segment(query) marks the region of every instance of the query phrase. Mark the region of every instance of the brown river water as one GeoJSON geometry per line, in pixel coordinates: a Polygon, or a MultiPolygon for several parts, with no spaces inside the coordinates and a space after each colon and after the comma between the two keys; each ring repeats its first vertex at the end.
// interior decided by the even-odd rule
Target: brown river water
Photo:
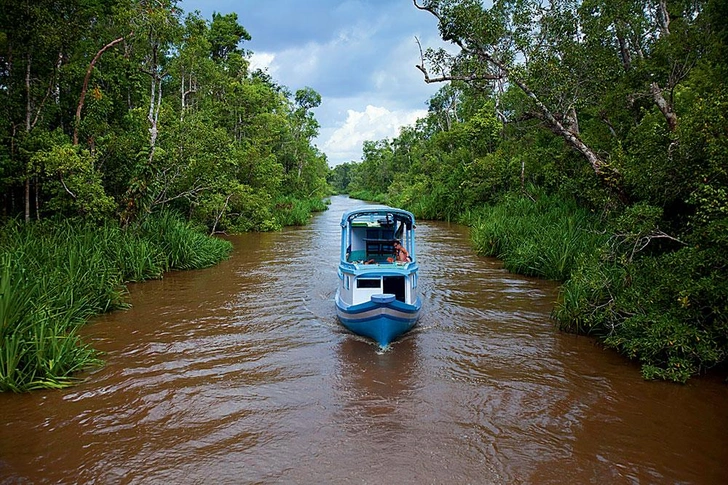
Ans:
{"type": "Polygon", "coordinates": [[[586,338],[558,332],[549,316],[558,292],[554,283],[508,274],[496,260],[478,257],[471,249],[466,227],[424,221],[418,224],[418,252],[424,312],[418,326],[384,352],[338,325],[334,307],[341,212],[362,202],[334,196],[329,211],[315,216],[311,225],[275,233],[230,236],[235,248],[232,258],[210,269],[167,274],[164,279],[130,286],[131,309],[98,317],[83,329],[86,340],[104,353],[105,366],[82,375],[85,381],[67,390],[0,395],[0,483],[193,484],[281,483],[430,484],[728,484],[728,387],[719,377],[695,379],[686,385],[642,381],[638,367],[586,338]]]}

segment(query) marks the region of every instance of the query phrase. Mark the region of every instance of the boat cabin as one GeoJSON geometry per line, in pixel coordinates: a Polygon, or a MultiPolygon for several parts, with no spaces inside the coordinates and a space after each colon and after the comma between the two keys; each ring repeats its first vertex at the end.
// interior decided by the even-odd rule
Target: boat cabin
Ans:
{"type": "Polygon", "coordinates": [[[348,223],[348,233],[342,234],[342,244],[346,245],[345,255],[347,262],[354,263],[382,264],[391,263],[388,258],[394,258],[394,241],[399,240],[414,262],[411,240],[412,222],[392,213],[384,214],[372,214],[360,215],[348,223]]]}
{"type": "Polygon", "coordinates": [[[340,264],[341,296],[352,305],[369,301],[373,295],[392,294],[397,301],[409,303],[416,299],[416,275],[417,265],[415,257],[414,218],[409,212],[398,209],[377,207],[358,209],[342,216],[342,258],[340,264]],[[410,255],[410,262],[395,262],[394,242],[398,240],[410,255]]]}

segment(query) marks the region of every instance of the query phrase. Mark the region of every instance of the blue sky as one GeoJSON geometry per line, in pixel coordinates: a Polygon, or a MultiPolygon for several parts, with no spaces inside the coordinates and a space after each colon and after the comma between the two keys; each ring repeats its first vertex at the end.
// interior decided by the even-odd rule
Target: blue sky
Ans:
{"type": "Polygon", "coordinates": [[[411,0],[182,0],[177,4],[186,12],[199,11],[208,21],[214,12],[224,14],[237,12],[239,22],[251,35],[252,39],[241,46],[253,52],[252,66],[266,69],[276,82],[287,87],[292,92],[309,86],[322,95],[322,104],[314,112],[321,126],[320,133],[314,142],[327,156],[331,166],[350,161],[360,161],[362,141],[396,137],[401,126],[410,125],[426,114],[426,102],[443,85],[437,84],[427,85],[415,66],[419,61],[419,51],[414,37],[419,38],[424,47],[438,47],[443,45],[438,33],[436,19],[428,13],[416,9],[411,0]]]}

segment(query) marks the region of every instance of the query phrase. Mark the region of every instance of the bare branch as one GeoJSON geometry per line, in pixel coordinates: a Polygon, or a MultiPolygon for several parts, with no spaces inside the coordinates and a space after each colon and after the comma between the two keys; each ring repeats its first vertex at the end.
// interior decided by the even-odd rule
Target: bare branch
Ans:
{"type": "Polygon", "coordinates": [[[653,232],[635,240],[629,259],[631,263],[636,253],[640,252],[646,248],[652,241],[654,239],[666,239],[674,241],[682,245],[688,245],[680,240],[667,234],[662,231],[658,229],[653,231],[653,232]]]}
{"type": "Polygon", "coordinates": [[[666,239],[687,247],[686,243],[675,237],[672,236],[657,228],[646,234],[633,234],[622,232],[613,234],[610,239],[614,251],[617,251],[617,247],[631,244],[631,248],[627,262],[632,263],[636,255],[643,250],[655,239],[666,239]]]}
{"type": "Polygon", "coordinates": [[[494,81],[503,79],[504,75],[486,74],[456,75],[449,74],[436,77],[430,77],[429,73],[425,67],[425,58],[421,44],[418,38],[415,37],[420,52],[421,62],[419,65],[414,66],[423,73],[424,80],[427,84],[434,83],[453,81],[473,82],[478,81],[494,81]]]}
{"type": "Polygon", "coordinates": [[[216,228],[225,211],[227,208],[229,201],[233,194],[231,193],[226,197],[225,202],[222,208],[218,214],[216,216],[210,235],[211,235],[215,234],[216,228]]]}
{"type": "Polygon", "coordinates": [[[469,82],[480,81],[484,80],[491,81],[501,79],[497,76],[491,75],[476,75],[460,76],[450,75],[431,78],[425,68],[420,65],[416,65],[417,68],[423,73],[424,77],[424,81],[429,84],[430,83],[435,83],[453,81],[460,81],[469,82]]]}
{"type": "Polygon", "coordinates": [[[62,174],[59,173],[59,179],[62,185],[65,190],[74,200],[78,198],[77,197],[66,185],[64,180],[62,174]]]}
{"type": "Polygon", "coordinates": [[[420,10],[429,12],[430,13],[434,16],[440,21],[441,19],[440,15],[432,8],[423,6],[420,6],[417,2],[417,0],[413,0],[413,3],[416,8],[420,10]]]}
{"type": "Polygon", "coordinates": [[[196,187],[181,193],[177,195],[165,198],[162,201],[159,197],[152,205],[163,205],[171,201],[196,195],[207,190],[211,190],[213,186],[199,186],[201,187],[196,187]]]}

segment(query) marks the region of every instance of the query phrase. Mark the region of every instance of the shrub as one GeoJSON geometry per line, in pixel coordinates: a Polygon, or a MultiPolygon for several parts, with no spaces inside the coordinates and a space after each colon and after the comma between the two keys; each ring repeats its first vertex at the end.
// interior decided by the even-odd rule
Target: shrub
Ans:
{"type": "Polygon", "coordinates": [[[276,200],[274,208],[274,215],[276,220],[280,226],[302,226],[309,223],[312,213],[325,211],[328,207],[325,201],[319,198],[307,199],[303,200],[290,197],[283,197],[276,200]]]}
{"type": "Polygon", "coordinates": [[[689,378],[725,361],[728,354],[728,286],[727,265],[724,255],[727,248],[719,244],[705,247],[683,245],[680,249],[666,248],[648,250],[656,235],[660,234],[655,225],[658,221],[654,208],[635,206],[616,219],[610,244],[604,246],[598,257],[583,260],[562,288],[560,299],[553,314],[562,329],[595,335],[607,346],[639,361],[645,378],[684,382],[689,378]]]}

